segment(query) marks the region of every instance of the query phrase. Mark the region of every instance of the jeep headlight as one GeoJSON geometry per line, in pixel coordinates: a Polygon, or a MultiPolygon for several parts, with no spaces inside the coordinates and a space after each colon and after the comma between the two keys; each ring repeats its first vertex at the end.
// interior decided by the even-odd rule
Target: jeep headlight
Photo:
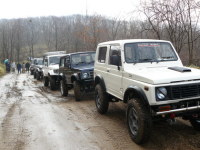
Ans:
{"type": "Polygon", "coordinates": [[[156,93],[157,98],[158,100],[162,100],[166,99],[167,95],[167,89],[164,87],[159,87],[161,88],[157,88],[156,93]]]}
{"type": "Polygon", "coordinates": [[[52,71],[55,73],[58,73],[59,71],[60,70],[56,69],[52,71]]]}
{"type": "Polygon", "coordinates": [[[82,78],[85,79],[89,77],[89,74],[85,72],[86,73],[82,73],[82,78]]]}

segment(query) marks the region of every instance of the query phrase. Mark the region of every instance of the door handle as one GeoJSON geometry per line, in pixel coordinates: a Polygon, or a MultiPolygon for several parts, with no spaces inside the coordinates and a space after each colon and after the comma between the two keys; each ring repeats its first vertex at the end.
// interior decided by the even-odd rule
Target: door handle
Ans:
{"type": "Polygon", "coordinates": [[[110,72],[109,68],[108,70],[107,68],[107,72],[110,72]]]}

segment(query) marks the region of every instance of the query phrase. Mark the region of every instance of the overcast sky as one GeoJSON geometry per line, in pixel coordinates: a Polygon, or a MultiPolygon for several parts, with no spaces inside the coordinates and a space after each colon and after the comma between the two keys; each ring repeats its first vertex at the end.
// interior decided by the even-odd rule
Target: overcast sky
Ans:
{"type": "Polygon", "coordinates": [[[121,17],[119,18],[125,19],[130,18],[131,14],[131,13],[136,7],[139,3],[139,0],[3,0],[1,1],[0,10],[0,18],[24,18],[28,17],[45,16],[51,16],[49,15],[58,16],[65,16],[75,14],[86,14],[86,10],[89,15],[98,14],[102,14],[100,15],[111,17],[121,17]]]}

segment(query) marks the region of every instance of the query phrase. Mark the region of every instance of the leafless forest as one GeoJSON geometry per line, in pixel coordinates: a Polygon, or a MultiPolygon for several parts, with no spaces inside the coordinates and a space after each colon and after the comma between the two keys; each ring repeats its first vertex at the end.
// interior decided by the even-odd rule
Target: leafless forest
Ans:
{"type": "Polygon", "coordinates": [[[110,18],[99,15],[77,15],[58,17],[53,16],[21,19],[0,19],[0,57],[1,61],[7,58],[14,61],[23,61],[30,57],[41,57],[44,51],[58,51],[63,50],[68,52],[85,51],[95,51],[96,45],[100,42],[112,40],[145,38],[152,39],[159,39],[168,40],[172,42],[183,60],[184,64],[194,64],[199,65],[200,53],[200,29],[199,25],[200,9],[200,3],[195,0],[150,0],[146,2],[142,0],[137,12],[132,12],[140,14],[142,19],[137,19],[133,17],[129,20],[123,20],[117,17],[115,18],[110,18]]]}

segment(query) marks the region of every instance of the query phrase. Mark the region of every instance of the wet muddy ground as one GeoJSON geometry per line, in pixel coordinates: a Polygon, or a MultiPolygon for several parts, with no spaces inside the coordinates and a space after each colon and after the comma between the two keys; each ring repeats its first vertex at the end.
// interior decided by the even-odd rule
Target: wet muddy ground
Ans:
{"type": "Polygon", "coordinates": [[[97,113],[94,102],[93,94],[90,94],[84,97],[80,102],[76,102],[72,91],[71,90],[68,97],[61,97],[59,91],[51,91],[47,88],[44,88],[42,82],[34,80],[32,76],[25,74],[8,74],[0,78],[0,150],[7,150],[69,150],[115,150],[119,149],[128,150],[148,149],[169,150],[173,149],[178,150],[187,150],[200,149],[200,132],[195,131],[191,126],[189,122],[178,119],[175,124],[171,125],[165,122],[155,122],[150,140],[146,145],[139,146],[132,142],[128,134],[125,116],[126,105],[120,102],[116,103],[111,103],[107,115],[101,115],[97,113]]]}

